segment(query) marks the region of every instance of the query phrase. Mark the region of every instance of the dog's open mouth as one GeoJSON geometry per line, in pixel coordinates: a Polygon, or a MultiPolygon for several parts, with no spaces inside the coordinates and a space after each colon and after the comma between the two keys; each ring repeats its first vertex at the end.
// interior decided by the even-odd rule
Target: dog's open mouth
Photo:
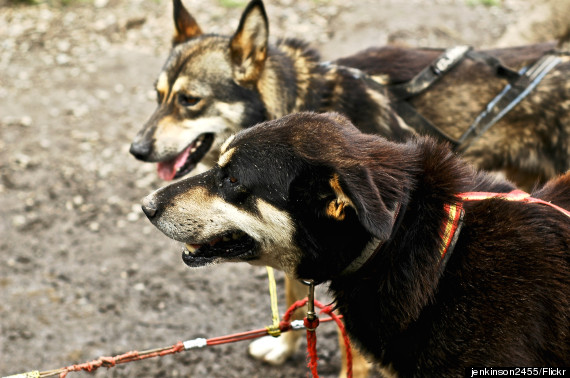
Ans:
{"type": "Polygon", "coordinates": [[[186,244],[185,249],[182,256],[184,263],[191,267],[196,267],[205,265],[212,262],[217,259],[221,258],[226,259],[234,259],[238,258],[242,261],[250,260],[256,257],[255,240],[245,233],[240,231],[234,231],[215,238],[207,243],[201,244],[186,244]]]}
{"type": "Polygon", "coordinates": [[[211,148],[214,138],[214,133],[205,133],[200,135],[185,149],[176,157],[174,159],[164,162],[158,162],[158,174],[161,179],[169,181],[184,176],[195,168],[197,164],[211,148]]]}

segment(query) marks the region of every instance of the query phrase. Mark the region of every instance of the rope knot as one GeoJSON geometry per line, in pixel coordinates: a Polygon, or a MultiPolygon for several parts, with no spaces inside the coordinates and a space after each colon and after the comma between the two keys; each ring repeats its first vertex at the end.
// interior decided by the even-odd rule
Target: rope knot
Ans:
{"type": "Polygon", "coordinates": [[[281,334],[281,323],[279,323],[276,325],[267,326],[266,329],[268,334],[273,337],[279,337],[281,334]]]}
{"type": "Polygon", "coordinates": [[[309,320],[306,316],[304,319],[304,325],[308,332],[309,331],[316,331],[314,330],[318,327],[319,323],[320,322],[318,317],[316,317],[312,320],[309,320]]]}

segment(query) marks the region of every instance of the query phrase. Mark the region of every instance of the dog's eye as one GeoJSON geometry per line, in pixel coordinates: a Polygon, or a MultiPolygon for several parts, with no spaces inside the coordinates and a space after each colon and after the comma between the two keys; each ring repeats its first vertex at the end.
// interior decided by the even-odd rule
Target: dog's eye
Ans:
{"type": "Polygon", "coordinates": [[[249,191],[245,186],[241,184],[240,180],[234,176],[228,175],[222,177],[218,184],[219,188],[219,193],[226,201],[234,203],[240,203],[244,201],[248,196],[249,191]]]}
{"type": "Polygon", "coordinates": [[[178,93],[178,101],[181,106],[183,106],[187,107],[196,105],[201,99],[201,98],[188,95],[182,93],[178,93]]]}
{"type": "Polygon", "coordinates": [[[239,185],[239,180],[236,178],[232,176],[224,176],[222,180],[218,185],[219,187],[223,187],[225,185],[236,186],[238,183],[239,185]]]}

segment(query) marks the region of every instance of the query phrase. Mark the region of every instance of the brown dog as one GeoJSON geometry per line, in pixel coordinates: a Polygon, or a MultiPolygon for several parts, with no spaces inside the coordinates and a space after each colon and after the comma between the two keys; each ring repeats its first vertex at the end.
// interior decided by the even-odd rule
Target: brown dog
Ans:
{"type": "Polygon", "coordinates": [[[570,210],[570,173],[555,179],[532,195],[547,204],[520,202],[498,198],[467,201],[473,194],[459,195],[467,191],[507,193],[515,189],[511,183],[475,170],[444,146],[429,138],[417,138],[400,145],[373,135],[363,134],[341,115],[300,113],[248,129],[228,140],[216,165],[210,171],[162,188],[144,199],[143,209],[153,224],[170,237],[186,244],[183,260],[192,267],[229,261],[274,266],[292,277],[330,283],[330,289],[343,316],[352,339],[386,372],[400,376],[428,376],[451,377],[463,375],[466,368],[477,366],[569,366],[570,357],[570,212],[550,207],[549,202],[570,210]]]}
{"type": "MultiPolygon", "coordinates": [[[[158,163],[160,176],[166,179],[179,178],[190,172],[207,170],[217,159],[220,146],[229,135],[262,121],[301,111],[335,111],[346,115],[361,131],[379,134],[389,139],[402,140],[422,130],[417,123],[404,123],[394,108],[403,101],[449,136],[458,140],[473,121],[510,81],[497,76],[507,67],[517,71],[556,49],[549,43],[479,52],[495,60],[490,63],[467,56],[425,91],[399,102],[393,95],[395,87],[410,80],[423,69],[430,66],[443,51],[435,49],[411,49],[394,47],[372,48],[351,56],[327,63],[320,62],[318,54],[301,41],[286,39],[274,45],[268,43],[268,22],[262,1],[252,0],[245,10],[235,34],[231,37],[204,33],[179,0],[174,0],[175,32],[172,50],[156,82],[158,107],[131,145],[131,153],[143,161],[158,163]]],[[[534,89],[497,123],[464,148],[463,154],[467,160],[486,170],[501,172],[518,183],[529,187],[570,169],[570,116],[568,110],[570,106],[570,57],[560,52],[560,62],[546,74],[534,89]]]]}

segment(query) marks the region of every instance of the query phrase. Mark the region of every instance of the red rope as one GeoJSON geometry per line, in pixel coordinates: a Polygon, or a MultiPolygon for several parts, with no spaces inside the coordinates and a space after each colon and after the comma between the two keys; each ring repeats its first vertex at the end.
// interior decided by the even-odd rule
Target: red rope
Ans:
{"type": "MultiPolygon", "coordinates": [[[[321,309],[320,313],[326,313],[335,321],[342,335],[345,344],[347,363],[347,377],[352,378],[353,374],[352,367],[352,355],[350,342],[345,327],[341,320],[341,316],[337,316],[334,312],[332,306],[326,306],[315,299],[314,304],[321,309]]],[[[304,320],[304,324],[307,329],[307,344],[309,359],[308,367],[312,370],[313,377],[318,378],[317,367],[317,362],[318,358],[316,348],[316,335],[314,331],[320,322],[317,317],[316,322],[310,323],[306,317],[304,320]]],[[[294,311],[303,306],[307,303],[308,298],[294,302],[284,314],[282,324],[290,324],[290,319],[294,311]]]]}
{"type": "Polygon", "coordinates": [[[341,319],[342,316],[337,316],[333,311],[333,306],[325,306],[316,300],[315,303],[321,309],[321,313],[325,313],[329,315],[336,323],[341,333],[345,345],[345,349],[347,362],[347,378],[352,378],[353,374],[352,367],[352,355],[351,346],[348,335],[345,328],[344,324],[341,319]]]}
{"type": "Polygon", "coordinates": [[[65,378],[69,372],[78,371],[84,371],[91,372],[101,367],[105,367],[110,368],[116,365],[134,361],[163,356],[180,352],[185,349],[182,342],[179,342],[171,347],[143,352],[131,351],[124,354],[113,357],[101,357],[96,360],[91,361],[81,364],[73,365],[63,368],[63,371],[59,374],[60,378],[65,378]]]}
{"type": "Polygon", "coordinates": [[[317,363],[318,359],[316,347],[316,333],[315,331],[319,324],[319,320],[317,316],[314,320],[309,320],[306,316],[304,319],[304,324],[307,330],[307,338],[308,360],[308,366],[312,373],[314,377],[318,377],[317,367],[317,363]]]}
{"type": "MultiPolygon", "coordinates": [[[[61,378],[65,378],[69,372],[83,371],[92,372],[101,367],[111,368],[119,364],[156,357],[160,357],[181,352],[186,350],[183,342],[179,342],[174,345],[163,348],[144,351],[132,351],[113,357],[99,357],[98,359],[80,364],[72,365],[56,370],[40,373],[42,377],[46,377],[58,375],[61,378]]],[[[348,337],[340,316],[335,315],[331,306],[326,306],[315,300],[315,305],[321,309],[320,313],[327,313],[330,317],[319,321],[318,317],[314,322],[305,321],[305,325],[307,329],[308,341],[309,366],[314,377],[318,377],[316,368],[317,368],[316,336],[314,329],[318,326],[320,322],[327,322],[334,320],[339,328],[343,337],[345,343],[348,367],[348,378],[352,378],[352,356],[348,337]]],[[[207,339],[206,345],[211,346],[257,338],[267,335],[268,333],[266,328],[207,339]]],[[[295,302],[285,313],[279,326],[282,333],[291,330],[291,318],[294,311],[307,303],[308,299],[305,299],[295,302]]]]}

